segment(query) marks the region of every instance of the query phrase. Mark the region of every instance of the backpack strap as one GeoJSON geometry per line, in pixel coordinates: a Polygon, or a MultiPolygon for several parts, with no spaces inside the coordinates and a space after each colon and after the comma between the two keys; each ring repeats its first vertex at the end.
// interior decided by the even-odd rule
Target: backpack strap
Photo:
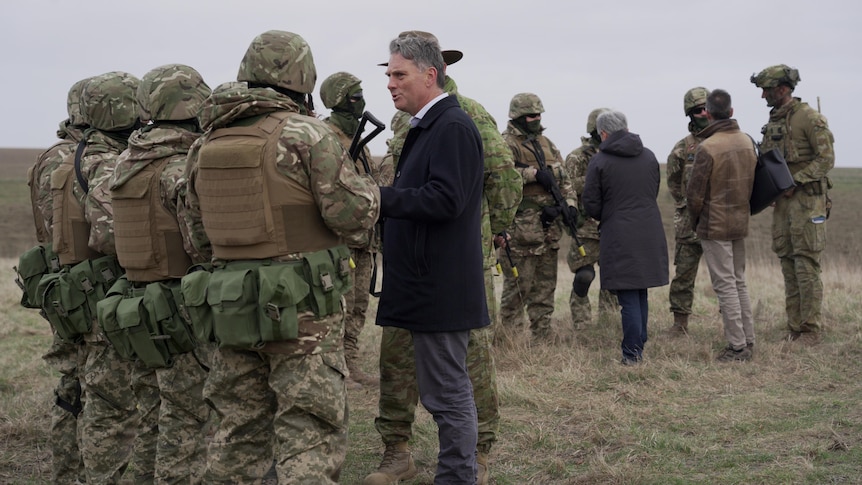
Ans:
{"type": "Polygon", "coordinates": [[[81,171],[81,159],[83,152],[87,145],[86,139],[79,141],[75,154],[74,163],[75,172],[77,180],[79,184],[83,189],[85,194],[88,193],[89,189],[88,184],[81,171]]]}

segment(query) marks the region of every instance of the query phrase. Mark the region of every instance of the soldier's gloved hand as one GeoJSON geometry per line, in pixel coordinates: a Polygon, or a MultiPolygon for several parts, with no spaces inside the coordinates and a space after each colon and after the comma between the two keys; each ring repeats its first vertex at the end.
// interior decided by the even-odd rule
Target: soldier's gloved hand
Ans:
{"type": "Polygon", "coordinates": [[[566,217],[575,222],[577,226],[578,221],[579,213],[576,207],[570,205],[566,207],[566,217]]]}
{"type": "Polygon", "coordinates": [[[543,208],[540,216],[540,220],[542,224],[543,228],[548,228],[559,215],[560,213],[560,208],[557,206],[548,206],[543,208]]]}
{"type": "Polygon", "coordinates": [[[549,170],[537,170],[535,177],[536,180],[546,191],[551,192],[554,182],[554,178],[552,174],[549,170]]]}

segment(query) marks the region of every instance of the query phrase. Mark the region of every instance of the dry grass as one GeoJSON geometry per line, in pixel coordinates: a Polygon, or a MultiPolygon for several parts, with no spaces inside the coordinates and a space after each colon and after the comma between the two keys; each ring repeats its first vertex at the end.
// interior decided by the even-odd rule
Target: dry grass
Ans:
{"type": "MultiPolygon", "coordinates": [[[[569,324],[568,295],[572,276],[564,264],[560,268],[554,325],[562,337],[572,337],[573,343],[530,348],[525,336],[496,353],[502,424],[491,458],[493,484],[693,484],[738,483],[786,484],[862,483],[862,303],[862,266],[859,261],[862,239],[855,212],[862,190],[862,169],[835,169],[834,209],[829,224],[829,245],[824,257],[826,339],[814,348],[784,341],[783,279],[769,246],[769,213],[754,217],[748,244],[748,283],[756,315],[757,342],[754,362],[742,364],[717,364],[713,356],[724,344],[717,304],[703,264],[698,279],[690,337],[672,338],[664,332],[670,325],[666,287],[651,290],[650,336],[644,365],[632,368],[618,365],[620,333],[618,315],[596,320],[592,326],[576,331],[569,324]]],[[[16,261],[9,258],[33,244],[21,170],[28,162],[11,163],[0,150],[0,181],[17,193],[3,191],[8,214],[3,220],[4,241],[0,250],[0,280],[0,484],[48,484],[50,472],[47,432],[52,388],[56,379],[40,358],[51,342],[47,324],[33,311],[20,308],[11,270],[16,261]]],[[[383,448],[373,422],[377,414],[377,397],[374,391],[350,392],[350,448],[341,482],[354,485],[376,468],[383,448]]],[[[421,474],[408,484],[432,484],[437,444],[436,427],[426,411],[417,412],[412,449],[421,474]]],[[[365,371],[375,372],[380,329],[369,323],[361,339],[365,371]]],[[[663,192],[659,197],[668,233],[671,221],[669,195],[663,192]]]]}
{"type": "MultiPolygon", "coordinates": [[[[861,271],[846,264],[829,268],[823,276],[828,293],[825,305],[828,333],[824,342],[813,348],[783,341],[783,292],[781,276],[777,266],[765,261],[750,265],[749,282],[757,316],[756,360],[745,364],[717,364],[713,355],[723,344],[720,317],[703,268],[700,273],[690,337],[671,337],[663,331],[669,326],[666,288],[651,290],[651,338],[647,345],[645,364],[634,368],[617,365],[620,330],[616,314],[577,332],[570,328],[566,292],[572,277],[561,267],[555,324],[560,333],[573,335],[574,344],[530,347],[525,336],[510,349],[496,351],[502,421],[491,467],[496,484],[663,483],[862,483],[862,414],[860,306],[861,271]]],[[[0,483],[48,483],[49,472],[46,436],[53,377],[39,357],[51,341],[46,325],[34,312],[17,307],[18,290],[11,282],[13,260],[0,260],[0,461],[0,483]]],[[[351,393],[351,444],[342,483],[359,483],[379,462],[381,443],[373,424],[377,405],[376,392],[362,390],[351,393]]],[[[420,475],[409,484],[432,484],[436,450],[436,428],[426,411],[419,410],[412,444],[420,475]]],[[[380,330],[371,324],[362,335],[365,370],[374,371],[380,330]]]]}

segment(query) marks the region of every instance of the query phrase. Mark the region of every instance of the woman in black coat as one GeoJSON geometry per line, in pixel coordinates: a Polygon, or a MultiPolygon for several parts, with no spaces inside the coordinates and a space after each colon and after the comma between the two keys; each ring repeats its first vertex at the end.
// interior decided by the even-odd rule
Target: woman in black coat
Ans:
{"type": "Polygon", "coordinates": [[[644,147],[638,135],[628,132],[626,118],[621,112],[607,111],[597,117],[597,127],[602,139],[600,150],[589,163],[582,199],[584,208],[588,215],[600,221],[600,252],[599,259],[602,289],[610,290],[617,295],[621,308],[623,335],[622,344],[622,363],[628,365],[640,362],[647,339],[648,303],[647,288],[668,285],[668,250],[660,212],[656,201],[660,184],[660,167],[652,151],[644,147]]]}

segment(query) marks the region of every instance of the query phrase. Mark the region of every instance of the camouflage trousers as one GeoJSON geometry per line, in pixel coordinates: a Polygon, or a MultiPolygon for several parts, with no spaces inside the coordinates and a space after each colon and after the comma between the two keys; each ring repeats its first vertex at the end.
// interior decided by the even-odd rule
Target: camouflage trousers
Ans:
{"type": "Polygon", "coordinates": [[[500,258],[505,279],[502,292],[500,310],[500,322],[511,330],[523,327],[525,308],[533,338],[548,338],[552,337],[551,318],[554,308],[554,295],[556,287],[558,260],[558,249],[549,249],[540,255],[521,255],[512,261],[518,269],[519,277],[515,278],[512,274],[511,266],[507,258],[500,258]]]}
{"type": "MultiPolygon", "coordinates": [[[[416,376],[412,335],[409,330],[393,327],[382,327],[380,354],[380,382],[379,415],[375,420],[375,426],[385,444],[410,440],[419,394],[416,376]]],[[[472,384],[478,419],[478,451],[488,453],[496,439],[500,420],[499,405],[493,349],[493,324],[470,332],[466,360],[468,372],[472,384]]],[[[491,267],[485,269],[486,298],[495,300],[491,267]]],[[[492,313],[492,322],[496,319],[492,313]]]]}
{"type": "Polygon", "coordinates": [[[785,304],[788,330],[800,332],[821,330],[821,311],[823,296],[820,258],[826,242],[826,222],[819,218],[825,216],[826,195],[810,195],[798,188],[791,197],[780,197],[776,202],[773,214],[772,234],[773,238],[772,248],[779,258],[785,285],[785,304]]]}
{"type": "Polygon", "coordinates": [[[691,315],[694,296],[695,283],[699,265],[703,252],[699,239],[692,242],[676,242],[674,257],[675,274],[670,284],[669,293],[670,312],[691,315]]]}
{"type": "Polygon", "coordinates": [[[81,353],[82,360],[79,365],[83,394],[84,407],[79,419],[82,458],[84,462],[88,485],[117,484],[129,463],[140,422],[140,415],[136,409],[135,398],[131,391],[132,363],[122,359],[112,346],[105,341],[88,341],[85,345],[85,351],[81,353]]]}
{"type": "Polygon", "coordinates": [[[132,370],[131,386],[136,402],[136,407],[140,416],[140,422],[134,444],[130,468],[134,473],[133,478],[134,484],[153,484],[155,479],[155,471],[157,442],[159,433],[158,422],[160,403],[160,397],[155,370],[147,367],[139,360],[134,363],[132,370]]]}
{"type": "Polygon", "coordinates": [[[349,366],[358,361],[359,353],[358,340],[366,321],[366,314],[370,299],[369,290],[373,265],[371,253],[363,249],[351,249],[351,255],[356,267],[352,272],[353,285],[349,291],[344,294],[345,302],[345,324],[344,347],[345,357],[349,366]]]}
{"type": "MultiPolygon", "coordinates": [[[[580,268],[587,265],[594,265],[598,263],[600,245],[599,240],[591,238],[580,238],[585,253],[584,257],[580,255],[573,241],[567,255],[567,263],[570,269],[574,273],[580,268]]],[[[576,294],[573,287],[569,299],[573,328],[580,329],[592,323],[592,309],[589,296],[581,297],[576,294]]],[[[607,290],[599,290],[599,312],[601,316],[618,314],[619,306],[616,296],[607,290]]],[[[598,286],[597,277],[592,284],[598,286]]]]}
{"type": "Polygon", "coordinates": [[[204,387],[204,395],[218,415],[219,421],[209,446],[204,484],[259,484],[275,461],[279,484],[336,484],[346,455],[348,423],[345,376],[347,372],[342,350],[308,355],[292,355],[220,348],[214,351],[209,375],[204,387]]]}
{"type": "Polygon", "coordinates": [[[155,369],[161,402],[159,413],[155,476],[158,484],[197,484],[202,483],[206,462],[206,444],[210,422],[210,410],[203,397],[203,389],[207,374],[212,348],[210,344],[202,344],[193,351],[174,356],[173,367],[155,369]]]}
{"type": "Polygon", "coordinates": [[[52,456],[52,484],[75,484],[79,479],[84,480],[84,470],[79,443],[77,414],[81,411],[81,386],[77,373],[79,353],[83,352],[83,345],[64,342],[54,335],[52,346],[43,358],[49,366],[61,375],[52,399],[50,433],[50,445],[52,456]]]}

